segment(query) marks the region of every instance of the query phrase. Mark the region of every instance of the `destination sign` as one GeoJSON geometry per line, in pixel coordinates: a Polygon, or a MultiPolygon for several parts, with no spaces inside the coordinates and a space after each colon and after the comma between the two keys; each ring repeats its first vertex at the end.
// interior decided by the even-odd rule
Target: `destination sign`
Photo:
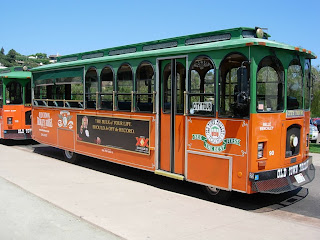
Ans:
{"type": "Polygon", "coordinates": [[[193,107],[194,111],[204,111],[211,112],[213,108],[212,106],[212,102],[193,102],[192,105],[193,103],[193,107]]]}
{"type": "Polygon", "coordinates": [[[300,110],[296,109],[298,110],[287,110],[286,112],[286,116],[287,118],[302,117],[304,116],[304,110],[300,110]]]}

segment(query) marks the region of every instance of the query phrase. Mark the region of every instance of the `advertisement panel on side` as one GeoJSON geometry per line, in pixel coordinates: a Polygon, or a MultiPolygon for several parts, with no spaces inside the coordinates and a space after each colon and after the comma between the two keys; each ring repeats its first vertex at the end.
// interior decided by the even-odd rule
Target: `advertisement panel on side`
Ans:
{"type": "Polygon", "coordinates": [[[77,115],[77,141],[83,142],[115,148],[128,151],[150,155],[150,145],[149,141],[150,137],[150,121],[148,120],[127,119],[121,118],[114,118],[101,116],[83,115],[77,115]]]}

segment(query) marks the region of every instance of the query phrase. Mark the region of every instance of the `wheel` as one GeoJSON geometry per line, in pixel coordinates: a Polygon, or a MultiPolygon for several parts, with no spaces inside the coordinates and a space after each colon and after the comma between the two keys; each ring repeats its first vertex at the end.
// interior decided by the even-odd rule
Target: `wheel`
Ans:
{"type": "Polygon", "coordinates": [[[207,186],[203,186],[205,192],[206,192],[209,199],[211,201],[218,203],[223,203],[227,202],[230,198],[233,192],[224,190],[214,187],[207,186]]]}
{"type": "Polygon", "coordinates": [[[78,161],[78,157],[79,158],[77,153],[66,150],[63,151],[65,161],[69,163],[73,163],[73,164],[77,162],[78,161]]]}

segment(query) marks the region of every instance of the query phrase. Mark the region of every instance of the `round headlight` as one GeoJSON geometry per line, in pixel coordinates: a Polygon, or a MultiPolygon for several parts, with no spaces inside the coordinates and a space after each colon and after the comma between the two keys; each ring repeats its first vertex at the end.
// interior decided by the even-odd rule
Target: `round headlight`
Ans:
{"type": "Polygon", "coordinates": [[[261,28],[257,28],[256,31],[256,36],[259,38],[263,38],[264,34],[263,30],[261,28]]]}
{"type": "Polygon", "coordinates": [[[290,136],[290,146],[293,147],[297,147],[299,142],[299,141],[298,137],[293,134],[293,135],[290,136]]]}

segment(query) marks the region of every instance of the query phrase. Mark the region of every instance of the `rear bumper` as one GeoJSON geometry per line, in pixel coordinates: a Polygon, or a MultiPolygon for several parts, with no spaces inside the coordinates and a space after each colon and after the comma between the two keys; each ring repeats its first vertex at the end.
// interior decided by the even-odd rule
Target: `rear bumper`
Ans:
{"type": "Polygon", "coordinates": [[[3,138],[6,139],[22,140],[27,139],[31,139],[31,129],[22,129],[20,130],[5,130],[3,134],[3,138]]]}
{"type": "Polygon", "coordinates": [[[256,192],[278,194],[294,190],[310,182],[314,179],[315,175],[315,168],[312,162],[312,156],[309,156],[305,161],[299,164],[284,168],[277,169],[255,173],[249,173],[249,179],[252,184],[252,190],[256,192]]]}

